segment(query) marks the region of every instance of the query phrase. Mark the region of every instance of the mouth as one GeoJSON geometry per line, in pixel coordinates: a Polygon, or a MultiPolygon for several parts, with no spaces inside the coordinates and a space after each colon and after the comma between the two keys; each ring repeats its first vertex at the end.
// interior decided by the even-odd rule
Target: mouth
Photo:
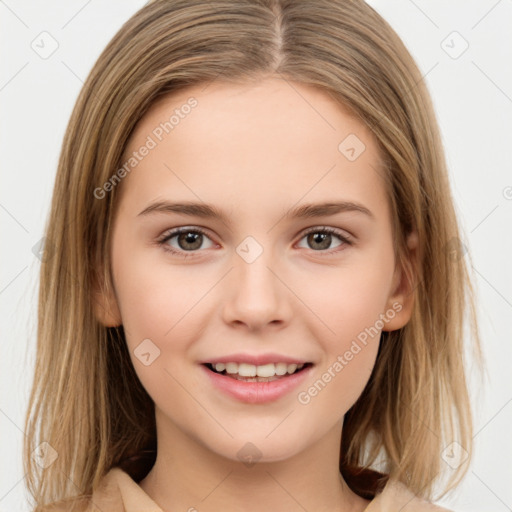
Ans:
{"type": "Polygon", "coordinates": [[[249,404],[264,404],[277,401],[291,395],[292,391],[304,383],[313,370],[313,363],[289,362],[270,363],[255,365],[246,363],[226,362],[213,362],[211,363],[202,363],[201,366],[208,381],[215,389],[232,399],[249,404]]]}
{"type": "Polygon", "coordinates": [[[310,362],[298,364],[276,363],[270,363],[258,366],[245,363],[228,362],[226,363],[205,363],[203,364],[210,372],[236,380],[246,382],[271,382],[279,380],[285,380],[307,370],[314,364],[310,362]]]}

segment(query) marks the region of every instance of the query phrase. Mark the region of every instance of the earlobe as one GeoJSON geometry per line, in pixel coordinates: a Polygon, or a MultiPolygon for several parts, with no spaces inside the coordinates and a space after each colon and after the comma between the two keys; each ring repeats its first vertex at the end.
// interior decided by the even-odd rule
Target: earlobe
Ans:
{"type": "Polygon", "coordinates": [[[416,232],[411,232],[408,237],[407,242],[408,253],[406,256],[405,268],[399,265],[395,270],[392,292],[388,300],[386,311],[391,313],[385,315],[390,319],[384,326],[383,331],[393,331],[404,327],[409,321],[412,315],[414,304],[414,300],[417,277],[415,270],[417,268],[418,246],[418,237],[416,232]]]}
{"type": "Polygon", "coordinates": [[[92,304],[94,313],[97,320],[105,327],[117,327],[122,325],[122,321],[116,297],[112,288],[110,288],[110,293],[108,293],[95,282],[92,294],[92,304]]]}

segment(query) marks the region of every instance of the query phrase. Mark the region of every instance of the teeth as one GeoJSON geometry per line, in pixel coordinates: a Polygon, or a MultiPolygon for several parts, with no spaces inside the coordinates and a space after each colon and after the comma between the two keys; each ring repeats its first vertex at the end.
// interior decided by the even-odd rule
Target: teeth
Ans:
{"type": "MultiPolygon", "coordinates": [[[[254,373],[259,377],[271,377],[275,375],[275,366],[272,362],[268,364],[260,366],[247,365],[243,365],[244,366],[249,366],[254,369],[254,373]]],[[[250,376],[245,374],[241,371],[242,369],[242,364],[241,366],[240,364],[239,373],[242,376],[250,376]]],[[[251,376],[255,376],[254,375],[250,375],[251,376]]]]}
{"type": "Polygon", "coordinates": [[[226,363],[226,372],[229,374],[233,374],[238,373],[238,364],[233,362],[234,363],[226,363]]]}
{"type": "Polygon", "coordinates": [[[285,375],[287,372],[288,365],[285,363],[277,363],[275,366],[275,374],[279,376],[285,375]]]}
{"type": "Polygon", "coordinates": [[[286,374],[293,374],[295,371],[303,368],[304,364],[296,365],[298,364],[275,363],[277,364],[271,363],[264,365],[257,366],[244,363],[229,362],[227,363],[218,363],[213,365],[213,366],[217,372],[221,372],[225,370],[229,374],[237,374],[243,377],[265,377],[282,376],[286,374]]]}
{"type": "Polygon", "coordinates": [[[242,363],[238,365],[238,373],[240,376],[247,377],[255,377],[257,373],[257,369],[262,367],[257,367],[253,365],[242,363]]]}
{"type": "Polygon", "coordinates": [[[293,373],[295,372],[297,368],[297,364],[290,364],[289,366],[288,364],[287,372],[289,373],[293,373]]]}

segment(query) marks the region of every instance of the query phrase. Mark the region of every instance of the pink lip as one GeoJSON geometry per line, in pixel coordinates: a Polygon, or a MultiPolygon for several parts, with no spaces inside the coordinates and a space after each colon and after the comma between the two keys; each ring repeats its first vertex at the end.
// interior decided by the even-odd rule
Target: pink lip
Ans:
{"type": "Polygon", "coordinates": [[[251,364],[257,366],[259,366],[271,363],[302,364],[306,364],[308,361],[297,359],[282,355],[271,353],[256,355],[239,353],[237,354],[232,354],[227,356],[219,357],[200,362],[204,364],[208,363],[212,364],[233,362],[251,364]]]}
{"type": "MultiPolygon", "coordinates": [[[[259,404],[277,400],[291,391],[304,381],[311,371],[314,366],[308,366],[299,372],[277,380],[268,382],[249,382],[237,380],[228,376],[216,373],[203,364],[201,367],[211,381],[213,385],[226,394],[242,402],[253,404],[259,404]]],[[[225,361],[234,361],[232,359],[225,361]]]]}

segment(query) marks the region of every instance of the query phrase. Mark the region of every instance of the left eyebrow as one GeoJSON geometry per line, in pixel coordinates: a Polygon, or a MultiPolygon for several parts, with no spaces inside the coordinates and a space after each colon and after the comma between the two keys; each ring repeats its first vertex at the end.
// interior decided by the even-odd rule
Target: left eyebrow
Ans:
{"type": "Polygon", "coordinates": [[[375,220],[374,214],[367,208],[363,205],[359,203],[347,201],[342,201],[338,202],[329,202],[317,204],[303,204],[289,211],[285,216],[287,218],[310,218],[333,215],[344,212],[358,212],[366,215],[375,220]]]}

